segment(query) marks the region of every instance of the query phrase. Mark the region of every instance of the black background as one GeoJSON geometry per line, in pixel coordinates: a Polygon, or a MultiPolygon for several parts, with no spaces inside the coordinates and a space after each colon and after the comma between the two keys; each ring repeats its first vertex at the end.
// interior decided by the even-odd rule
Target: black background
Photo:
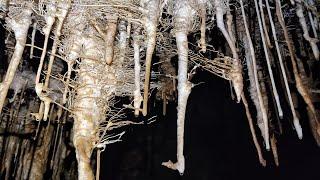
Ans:
{"type": "MultiPolygon", "coordinates": [[[[299,140],[290,122],[291,118],[285,116],[281,122],[283,126],[283,134],[277,136],[280,166],[276,167],[274,163],[272,153],[264,150],[264,156],[267,161],[267,167],[262,167],[259,163],[242,103],[237,103],[231,99],[229,86],[227,82],[208,73],[200,70],[194,78],[193,82],[205,82],[193,88],[188,100],[185,129],[185,149],[186,167],[185,174],[181,177],[177,172],[161,166],[161,162],[171,160],[176,162],[176,105],[172,103],[168,105],[168,114],[164,117],[158,117],[158,121],[151,125],[142,126],[129,128],[122,142],[108,146],[106,150],[102,155],[101,179],[128,180],[142,179],[151,180],[203,180],[266,179],[320,179],[319,167],[320,159],[320,151],[310,132],[307,116],[303,113],[300,119],[303,128],[304,138],[299,140]]],[[[161,101],[156,106],[151,108],[153,113],[162,111],[161,101]]],[[[262,149],[264,149],[259,129],[255,126],[262,149]]]]}

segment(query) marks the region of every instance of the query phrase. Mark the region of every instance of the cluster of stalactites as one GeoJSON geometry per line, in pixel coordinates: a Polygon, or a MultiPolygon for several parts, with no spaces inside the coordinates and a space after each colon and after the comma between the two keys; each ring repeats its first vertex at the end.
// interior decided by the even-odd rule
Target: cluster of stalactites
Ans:
{"type": "MultiPolygon", "coordinates": [[[[320,142],[320,128],[317,111],[313,104],[310,88],[304,79],[304,72],[296,56],[291,37],[286,26],[283,15],[281,1],[273,1],[275,10],[270,7],[268,0],[254,0],[254,7],[250,7],[258,19],[256,31],[252,32],[248,29],[248,22],[251,17],[246,17],[245,6],[242,0],[239,1],[241,9],[233,8],[228,0],[144,0],[120,1],[116,0],[104,1],[38,1],[10,1],[2,0],[0,3],[1,17],[6,16],[6,26],[14,32],[16,43],[5,78],[0,85],[0,113],[4,104],[9,89],[17,86],[15,75],[26,45],[29,27],[33,24],[31,51],[34,47],[34,39],[37,30],[44,34],[43,47],[36,47],[42,51],[37,74],[34,74],[34,89],[41,102],[38,112],[32,114],[36,120],[50,119],[50,109],[57,106],[57,119],[61,117],[62,109],[71,113],[75,120],[73,141],[76,149],[79,166],[79,179],[93,179],[93,173],[89,161],[93,148],[105,148],[108,128],[112,129],[112,123],[106,122],[112,103],[111,99],[116,95],[123,96],[133,96],[133,105],[125,106],[131,108],[136,116],[142,115],[146,116],[149,110],[148,103],[150,88],[160,86],[161,94],[164,104],[177,93],[177,163],[169,161],[162,164],[183,174],[186,162],[183,154],[184,134],[184,123],[187,101],[193,85],[190,81],[195,69],[199,66],[227,80],[232,84],[238,102],[242,101],[245,107],[250,126],[261,164],[265,165],[255,133],[251,115],[243,90],[243,74],[248,72],[250,84],[250,96],[256,108],[257,122],[267,150],[271,147],[276,158],[275,135],[269,128],[270,111],[268,100],[273,98],[278,116],[283,117],[282,106],[278,92],[280,88],[274,79],[278,78],[284,81],[284,87],[293,118],[293,123],[299,138],[302,138],[302,130],[295,109],[287,75],[293,74],[298,93],[302,96],[308,107],[308,112],[315,138],[320,142]],[[206,59],[199,52],[206,52],[212,50],[207,43],[206,31],[210,28],[207,24],[209,16],[221,32],[231,53],[213,60],[206,59]],[[159,55],[162,62],[160,66],[166,78],[153,78],[152,61],[154,55],[159,55]],[[50,83],[54,77],[60,80],[61,95],[56,99],[50,96],[50,83]],[[67,73],[58,77],[52,71],[58,57],[67,65],[67,73]],[[198,45],[199,53],[189,47],[188,34],[201,31],[198,45]],[[280,47],[288,49],[293,73],[288,72],[283,61],[285,55],[280,47]],[[275,77],[273,66],[279,61],[282,78],[275,77]],[[176,72],[170,61],[170,57],[178,55],[178,71],[176,72]],[[263,46],[258,51],[253,45],[251,32],[255,34],[257,42],[263,46]],[[234,20],[231,10],[237,11],[233,14],[241,14],[240,20],[234,20]],[[241,55],[239,42],[244,43],[245,55],[241,55]],[[242,60],[246,58],[248,71],[243,71],[242,60]],[[266,91],[269,82],[261,81],[265,78],[270,80],[271,94],[266,91]],[[279,34],[283,35],[286,43],[281,47],[279,34]],[[277,56],[272,57],[271,49],[275,44],[277,56]],[[190,71],[188,66],[198,64],[190,71]],[[52,46],[48,46],[50,39],[52,39],[52,46]],[[47,57],[49,57],[47,67],[45,66],[47,57]],[[73,80],[72,72],[77,72],[73,80]],[[278,17],[275,22],[272,17],[278,17]],[[163,16],[163,12],[169,13],[163,16]],[[161,83],[156,82],[160,79],[161,83]]],[[[299,21],[302,32],[301,36],[306,40],[315,60],[319,59],[318,35],[319,25],[314,1],[291,0],[299,21]]]]}

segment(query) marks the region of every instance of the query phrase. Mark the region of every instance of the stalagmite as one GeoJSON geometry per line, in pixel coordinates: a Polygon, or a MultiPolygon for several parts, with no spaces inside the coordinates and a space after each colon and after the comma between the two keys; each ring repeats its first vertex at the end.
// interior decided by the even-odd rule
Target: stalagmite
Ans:
{"type": "Polygon", "coordinates": [[[9,7],[9,14],[12,13],[12,15],[16,15],[16,13],[20,16],[11,18],[9,17],[6,19],[8,27],[9,27],[14,31],[16,42],[15,49],[11,59],[10,62],[7,72],[3,81],[1,82],[0,87],[0,114],[1,114],[7,94],[10,86],[13,80],[14,76],[22,57],[27,38],[29,26],[31,25],[31,21],[32,17],[31,16],[32,12],[31,8],[32,4],[30,3],[26,3],[26,5],[22,10],[21,8],[21,12],[12,12],[10,11],[14,11],[13,7],[10,9],[9,7]],[[20,19],[15,19],[15,18],[19,18],[20,19]]]}

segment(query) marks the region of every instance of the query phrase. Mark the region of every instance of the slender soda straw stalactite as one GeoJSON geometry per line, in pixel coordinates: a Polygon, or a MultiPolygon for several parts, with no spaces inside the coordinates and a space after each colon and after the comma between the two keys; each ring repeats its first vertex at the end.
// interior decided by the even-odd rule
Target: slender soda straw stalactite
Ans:
{"type": "Polygon", "coordinates": [[[302,137],[302,131],[299,131],[301,128],[298,117],[297,116],[294,107],[292,99],[291,93],[288,82],[287,77],[285,70],[282,57],[279,46],[278,39],[276,33],[275,25],[274,24],[270,9],[269,3],[268,1],[270,0],[265,0],[268,14],[270,22],[272,32],[274,41],[275,43],[277,53],[281,71],[283,77],[287,95],[290,107],[293,117],[293,121],[299,138],[301,139],[302,137]]]}
{"type": "Polygon", "coordinates": [[[140,39],[141,33],[141,29],[138,27],[134,27],[133,47],[134,49],[134,73],[135,71],[134,80],[135,87],[134,94],[134,106],[135,110],[134,112],[135,116],[139,116],[141,103],[143,99],[142,95],[141,97],[140,79],[140,73],[141,69],[140,60],[140,49],[141,37],[140,39]]]}
{"type": "Polygon", "coordinates": [[[266,109],[264,106],[263,100],[259,83],[257,68],[257,64],[256,61],[254,47],[251,38],[247,23],[246,17],[242,0],[240,0],[241,8],[246,35],[249,46],[251,58],[252,58],[252,66],[255,84],[255,87],[257,91],[258,100],[259,104],[259,109],[261,110],[262,118],[264,125],[264,127],[261,131],[263,135],[266,147],[266,149],[269,149],[270,147],[269,138],[269,134],[268,121],[266,109]]]}
{"type": "Polygon", "coordinates": [[[276,106],[278,111],[279,117],[282,118],[283,116],[283,112],[281,106],[279,97],[277,89],[275,83],[272,69],[269,55],[264,34],[264,31],[262,26],[261,17],[259,12],[259,8],[257,0],[254,0],[255,4],[256,13],[257,15],[260,32],[260,35],[262,40],[263,48],[267,63],[268,71],[270,77],[272,89],[272,92],[274,96],[276,102],[276,106]]]}

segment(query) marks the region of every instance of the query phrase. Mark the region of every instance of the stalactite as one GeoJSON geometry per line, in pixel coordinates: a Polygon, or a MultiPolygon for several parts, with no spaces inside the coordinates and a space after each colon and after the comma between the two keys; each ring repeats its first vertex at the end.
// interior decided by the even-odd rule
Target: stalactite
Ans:
{"type": "Polygon", "coordinates": [[[32,37],[30,51],[30,57],[29,55],[30,59],[33,59],[34,49],[35,36],[36,34],[37,28],[36,30],[37,26],[37,22],[34,22],[33,25],[32,37]]]}
{"type": "MultiPolygon", "coordinates": [[[[309,120],[309,124],[314,138],[319,146],[320,146],[320,124],[318,116],[319,116],[319,111],[315,109],[313,111],[312,108],[311,106],[307,107],[307,112],[309,120]]],[[[311,88],[310,84],[313,83],[309,80],[311,79],[307,77],[304,67],[300,59],[296,57],[297,61],[297,67],[300,73],[299,74],[301,78],[302,85],[306,87],[307,89],[311,89],[311,88]]],[[[313,106],[313,101],[315,96],[312,96],[311,92],[309,92],[310,99],[313,106]]]]}
{"type": "Polygon", "coordinates": [[[177,162],[173,164],[170,160],[161,164],[174,170],[178,170],[181,175],[184,173],[185,167],[185,159],[183,154],[184,142],[184,127],[185,115],[188,97],[191,91],[192,85],[187,79],[188,61],[188,41],[187,36],[195,12],[190,6],[186,0],[182,1],[176,2],[175,11],[175,33],[176,41],[178,52],[178,84],[177,88],[178,92],[177,123],[177,162]]]}
{"type": "Polygon", "coordinates": [[[144,86],[143,105],[143,109],[142,113],[145,117],[147,114],[147,110],[149,94],[150,78],[151,66],[152,58],[154,50],[156,43],[156,35],[158,22],[160,14],[160,1],[158,0],[148,0],[150,1],[145,0],[141,0],[142,7],[143,7],[148,10],[147,11],[147,15],[146,13],[144,19],[144,23],[147,39],[147,43],[146,58],[145,63],[146,69],[144,86]]]}
{"type": "Polygon", "coordinates": [[[267,26],[266,22],[265,18],[266,20],[265,16],[263,6],[262,0],[259,0],[259,7],[261,19],[263,29],[264,35],[266,42],[268,48],[272,48],[273,47],[271,43],[269,35],[267,26]]]}
{"type": "Polygon", "coordinates": [[[51,51],[49,59],[48,68],[46,75],[44,86],[45,90],[48,88],[49,84],[50,77],[54,61],[57,48],[61,34],[62,27],[67,14],[70,7],[70,3],[66,2],[66,3],[61,2],[57,4],[57,9],[55,13],[55,15],[57,18],[58,19],[55,31],[55,34],[51,51]]]}
{"type": "Polygon", "coordinates": [[[319,60],[319,49],[316,43],[316,39],[311,38],[308,31],[306,20],[304,16],[302,2],[301,0],[297,0],[296,7],[296,15],[298,16],[299,20],[300,23],[303,31],[303,36],[305,39],[305,40],[309,42],[313,52],[314,56],[316,60],[319,60]]]}
{"type": "Polygon", "coordinates": [[[46,167],[48,159],[49,152],[50,148],[47,148],[51,146],[50,145],[52,139],[53,131],[54,130],[52,125],[50,123],[50,119],[55,117],[53,117],[53,113],[54,109],[52,108],[55,106],[52,106],[50,113],[49,121],[47,127],[41,131],[41,144],[38,148],[37,146],[36,149],[34,153],[34,158],[31,167],[29,178],[31,179],[38,180],[42,180],[45,172],[46,172],[46,167]]]}
{"type": "Polygon", "coordinates": [[[283,111],[281,107],[279,98],[278,91],[276,87],[274,78],[273,71],[271,65],[270,59],[268,51],[266,44],[265,36],[264,35],[264,31],[262,26],[261,17],[259,12],[259,8],[257,0],[255,0],[255,7],[258,20],[259,27],[260,31],[260,36],[262,40],[263,48],[265,56],[267,63],[268,71],[271,82],[272,87],[272,91],[274,98],[276,102],[276,106],[278,110],[279,117],[282,118],[283,116],[283,111]]]}
{"type": "Polygon", "coordinates": [[[235,43],[232,39],[233,36],[228,33],[225,27],[224,23],[223,16],[226,12],[225,6],[223,2],[219,0],[215,0],[214,2],[216,13],[217,25],[220,30],[224,36],[232,52],[233,57],[236,65],[237,67],[235,72],[233,72],[233,76],[232,81],[235,91],[237,97],[237,101],[240,102],[241,96],[243,89],[242,71],[241,62],[239,61],[239,57],[237,51],[237,47],[236,49],[235,43]]]}
{"type": "Polygon", "coordinates": [[[252,117],[250,112],[249,109],[247,101],[243,93],[242,95],[242,100],[245,107],[245,109],[249,125],[253,140],[255,146],[258,154],[260,164],[263,166],[266,166],[266,162],[262,154],[261,148],[259,144],[255,133],[255,129],[254,129],[252,117]]]}
{"type": "Polygon", "coordinates": [[[40,62],[38,68],[36,77],[35,82],[35,87],[37,94],[41,100],[42,102],[40,106],[39,111],[38,113],[33,113],[32,115],[36,117],[37,120],[41,120],[43,118],[45,121],[47,118],[50,106],[51,100],[44,92],[41,92],[47,88],[43,88],[44,84],[40,82],[40,77],[47,51],[47,47],[52,27],[55,22],[56,12],[57,10],[55,2],[51,4],[46,5],[47,12],[44,16],[46,24],[42,29],[44,33],[45,37],[44,44],[43,43],[42,53],[40,58],[40,62]]]}
{"type": "Polygon", "coordinates": [[[207,17],[206,10],[206,0],[203,2],[199,2],[200,10],[199,8],[201,20],[201,26],[200,28],[201,34],[199,46],[200,46],[202,52],[206,52],[206,15],[207,17]]]}
{"type": "MultiPolygon", "coordinates": [[[[261,106],[260,108],[258,93],[256,87],[259,86],[260,95],[261,101],[262,99],[261,92],[259,82],[257,85],[254,77],[254,76],[252,60],[250,57],[249,52],[245,52],[248,53],[248,54],[246,58],[247,62],[248,73],[250,84],[249,90],[250,94],[250,96],[256,108],[258,123],[264,123],[260,126],[263,127],[261,130],[262,137],[266,138],[265,137],[266,135],[264,129],[265,126],[263,116],[263,111],[267,111],[266,110],[263,103],[262,109],[261,106]]],[[[265,162],[261,154],[262,154],[259,146],[258,142],[255,142],[255,136],[253,136],[254,141],[259,157],[260,163],[265,166],[265,162]]],[[[254,133],[254,129],[250,124],[250,128],[253,129],[252,132],[253,135],[254,133]]]]}
{"type": "Polygon", "coordinates": [[[111,17],[108,20],[107,27],[107,31],[104,37],[103,37],[106,43],[105,54],[105,60],[108,65],[109,65],[113,62],[114,54],[114,42],[117,29],[117,21],[118,17],[113,17],[115,16],[111,17]]]}
{"type": "Polygon", "coordinates": [[[279,160],[277,147],[276,143],[277,143],[275,136],[276,135],[272,135],[271,140],[271,146],[274,159],[274,161],[277,167],[278,165],[279,167],[279,160]]]}
{"type": "Polygon", "coordinates": [[[261,90],[260,88],[258,75],[257,66],[253,44],[251,38],[248,27],[246,17],[242,0],[240,0],[241,8],[243,19],[245,31],[246,33],[247,41],[243,41],[248,43],[249,47],[245,49],[251,50],[249,51],[252,62],[252,69],[253,71],[251,76],[250,77],[251,72],[250,64],[248,64],[249,79],[250,78],[253,86],[251,88],[254,94],[256,90],[257,97],[256,99],[254,95],[254,102],[256,106],[257,112],[257,118],[263,120],[260,122],[263,122],[262,129],[260,129],[265,141],[266,149],[270,149],[269,138],[269,132],[268,123],[267,112],[265,107],[263,101],[261,90]]]}
{"type": "MultiPolygon", "coordinates": [[[[295,80],[296,87],[298,91],[303,98],[306,104],[307,104],[311,111],[314,117],[316,117],[316,114],[315,109],[310,98],[309,92],[308,91],[304,86],[302,82],[301,78],[298,72],[296,60],[295,59],[294,50],[292,46],[292,43],[289,37],[288,31],[284,21],[283,14],[282,16],[281,4],[282,3],[278,2],[276,4],[276,12],[278,20],[282,28],[286,42],[288,48],[292,66],[292,68],[295,80]]],[[[302,138],[302,129],[300,125],[296,122],[294,120],[294,125],[296,129],[296,130],[300,136],[298,137],[302,138]]]]}
{"type": "MultiPolygon", "coordinates": [[[[315,1],[290,0],[292,5],[281,6],[281,1],[257,0],[252,1],[208,0],[144,0],[72,1],[68,0],[56,1],[42,1],[0,0],[0,23],[6,23],[0,32],[7,30],[1,46],[1,58],[6,57],[0,65],[0,75],[3,80],[0,86],[0,143],[1,179],[42,179],[50,175],[52,179],[71,179],[75,178],[88,180],[99,179],[101,170],[100,154],[104,152],[107,145],[121,140],[125,131],[115,129],[130,124],[147,125],[155,121],[153,118],[140,122],[140,111],[144,117],[149,110],[148,99],[154,97],[152,92],[156,92],[155,98],[162,101],[163,118],[167,118],[167,103],[177,100],[177,162],[163,162],[162,165],[177,171],[183,176],[188,159],[184,157],[184,135],[185,117],[189,94],[194,86],[191,81],[207,83],[206,79],[197,79],[203,75],[193,76],[202,69],[230,82],[231,92],[233,86],[238,102],[242,100],[255,148],[261,165],[266,166],[256,129],[256,123],[260,130],[267,151],[271,148],[275,164],[279,166],[279,156],[277,148],[277,139],[281,138],[274,126],[274,119],[283,116],[282,107],[290,106],[294,127],[299,138],[303,136],[298,117],[305,105],[298,101],[296,94],[300,94],[305,102],[310,128],[316,142],[320,144],[319,110],[315,103],[320,99],[316,85],[318,78],[313,69],[317,66],[315,60],[319,59],[318,34],[320,28],[318,12],[315,1]],[[291,27],[301,26],[295,31],[298,35],[290,34],[284,19],[284,13],[291,27]],[[309,69],[305,68],[301,57],[307,60],[309,69]],[[133,105],[121,104],[133,99],[133,105]],[[284,92],[285,97],[279,97],[278,91],[284,92]],[[291,64],[284,61],[290,56],[291,64]],[[282,44],[282,31],[286,44],[282,44]],[[246,95],[250,95],[251,100],[247,102],[246,95]],[[299,37],[293,43],[291,37],[299,37]],[[309,44],[315,58],[309,52],[309,44]],[[134,113],[134,121],[128,120],[134,113]],[[96,151],[98,157],[90,157],[96,151]],[[274,15],[273,2],[277,8],[274,15]],[[32,31],[28,32],[29,28],[33,22],[32,31]],[[243,82],[243,77],[248,78],[248,82],[243,82]],[[279,65],[279,72],[273,69],[279,65]],[[76,160],[69,163],[69,157],[76,160]],[[30,36],[30,44],[25,43],[30,36]],[[273,15],[277,16],[278,21],[274,20],[273,15]],[[295,83],[296,88],[289,87],[295,83]],[[293,74],[294,80],[290,79],[293,74]],[[91,160],[96,158],[97,162],[91,160]]],[[[158,109],[152,109],[152,114],[158,114],[158,109]]],[[[162,108],[154,104],[154,108],[162,108]]]]}
{"type": "Polygon", "coordinates": [[[276,48],[277,53],[280,66],[281,70],[281,73],[283,77],[286,91],[286,95],[287,94],[290,107],[293,117],[293,121],[295,125],[298,125],[295,127],[299,138],[301,139],[302,137],[302,133],[301,135],[299,130],[298,132],[299,127],[301,127],[300,123],[295,111],[291,95],[291,92],[289,86],[285,69],[283,62],[282,56],[280,50],[278,40],[276,33],[275,26],[272,17],[268,0],[265,0],[268,14],[272,31],[274,41],[276,48]]]}
{"type": "Polygon", "coordinates": [[[128,38],[127,31],[126,22],[123,20],[122,19],[119,23],[118,27],[119,35],[119,43],[118,41],[119,45],[118,44],[119,48],[120,51],[119,54],[120,55],[119,60],[120,61],[119,64],[123,65],[126,57],[126,51],[128,42],[127,41],[127,36],[128,38]]]}
{"type": "Polygon", "coordinates": [[[134,100],[134,106],[135,110],[134,112],[135,116],[139,116],[140,108],[143,97],[141,96],[140,83],[140,73],[141,69],[140,60],[140,48],[141,38],[140,31],[139,27],[135,27],[134,30],[133,44],[134,52],[134,63],[135,81],[134,100]]]}
{"type": "Polygon", "coordinates": [[[10,86],[13,80],[14,76],[22,57],[27,38],[29,26],[31,25],[31,16],[32,12],[31,7],[32,4],[26,2],[26,6],[22,9],[21,8],[21,12],[12,12],[10,12],[15,10],[9,8],[9,14],[12,13],[13,17],[16,13],[20,15],[18,17],[6,18],[7,24],[14,32],[16,41],[15,50],[10,61],[9,68],[8,66],[7,72],[3,81],[1,82],[0,87],[0,113],[2,111],[7,94],[10,86]],[[15,18],[19,18],[20,19],[15,19],[15,18]]]}
{"type": "MultiPolygon", "coordinates": [[[[90,67],[97,67],[102,66],[96,62],[89,59],[83,59],[79,68],[79,78],[78,83],[83,85],[79,87],[77,92],[75,112],[74,131],[73,142],[76,149],[76,152],[78,164],[78,176],[79,180],[93,180],[94,178],[93,172],[90,165],[90,159],[92,151],[94,147],[94,141],[98,122],[102,116],[102,112],[97,103],[97,98],[101,97],[101,87],[97,84],[96,77],[99,73],[97,69],[94,70],[90,67]]],[[[100,52],[97,52],[97,43],[92,39],[87,38],[83,40],[84,51],[86,56],[90,57],[94,57],[100,52]]]]}
{"type": "MultiPolygon", "coordinates": [[[[56,52],[58,47],[58,44],[60,40],[61,32],[64,21],[68,12],[68,10],[70,7],[70,2],[66,1],[67,2],[59,2],[57,5],[57,9],[55,15],[56,16],[58,20],[55,31],[55,34],[51,51],[50,55],[49,60],[47,71],[45,78],[44,86],[43,87],[43,91],[47,91],[49,84],[49,82],[54,61],[56,52]]],[[[44,102],[44,111],[43,120],[46,121],[48,116],[48,112],[52,100],[48,100],[48,98],[42,98],[41,100],[45,101],[44,102]]]]}

